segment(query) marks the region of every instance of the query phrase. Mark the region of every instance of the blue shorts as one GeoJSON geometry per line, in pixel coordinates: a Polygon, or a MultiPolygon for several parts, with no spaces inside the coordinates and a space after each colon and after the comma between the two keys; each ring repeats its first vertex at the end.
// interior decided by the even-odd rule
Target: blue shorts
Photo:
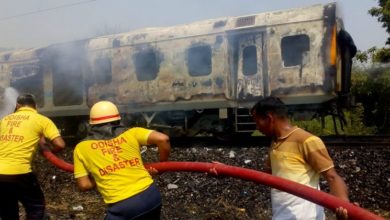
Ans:
{"type": "Polygon", "coordinates": [[[154,183],[150,186],[144,191],[138,194],[126,199],[109,205],[107,210],[105,220],[159,220],[162,206],[160,193],[154,183]]]}

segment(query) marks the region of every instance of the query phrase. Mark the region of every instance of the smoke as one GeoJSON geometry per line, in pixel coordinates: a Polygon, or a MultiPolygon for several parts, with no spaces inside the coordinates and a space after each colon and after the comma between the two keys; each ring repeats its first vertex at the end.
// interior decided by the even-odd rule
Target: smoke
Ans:
{"type": "Polygon", "coordinates": [[[340,2],[335,3],[337,4],[336,7],[336,13],[337,17],[341,18],[343,21],[345,18],[345,7],[344,3],[340,1],[340,2]]]}
{"type": "Polygon", "coordinates": [[[11,87],[7,87],[5,90],[3,95],[4,99],[3,101],[0,101],[0,119],[1,119],[5,116],[11,113],[13,113],[16,106],[16,100],[19,94],[17,90],[11,87]]]}

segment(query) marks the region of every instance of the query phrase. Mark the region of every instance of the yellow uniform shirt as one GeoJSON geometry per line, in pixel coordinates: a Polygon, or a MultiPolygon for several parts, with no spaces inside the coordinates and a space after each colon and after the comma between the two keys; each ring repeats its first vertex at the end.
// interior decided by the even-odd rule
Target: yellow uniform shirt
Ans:
{"type": "Polygon", "coordinates": [[[106,203],[110,204],[128,198],[141,192],[148,188],[154,182],[149,173],[144,167],[140,152],[140,145],[147,144],[147,140],[152,130],[141,128],[131,128],[115,138],[108,140],[86,140],[81,142],[75,147],[74,154],[74,172],[75,178],[82,177],[91,174],[95,181],[98,189],[106,203]]]}
{"type": "Polygon", "coordinates": [[[20,107],[15,113],[5,116],[0,122],[0,174],[5,174],[9,175],[16,174],[22,174],[31,172],[31,163],[33,156],[33,154],[36,150],[40,137],[43,136],[51,140],[61,135],[53,122],[48,118],[37,113],[35,109],[28,107],[20,107]]]}

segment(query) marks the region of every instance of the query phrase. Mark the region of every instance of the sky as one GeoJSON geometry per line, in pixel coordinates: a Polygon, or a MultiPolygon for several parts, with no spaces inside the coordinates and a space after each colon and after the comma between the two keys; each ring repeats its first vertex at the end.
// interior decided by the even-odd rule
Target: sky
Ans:
{"type": "Polygon", "coordinates": [[[377,19],[367,13],[370,8],[378,6],[378,0],[296,0],[292,1],[286,0],[137,0],[13,0],[0,0],[0,48],[25,48],[38,47],[112,33],[126,32],[147,27],[156,27],[178,25],[203,20],[231,16],[239,16],[286,9],[302,7],[333,2],[337,2],[339,16],[343,19],[345,28],[353,38],[358,50],[366,50],[374,46],[379,47],[384,47],[388,35],[377,19]]]}

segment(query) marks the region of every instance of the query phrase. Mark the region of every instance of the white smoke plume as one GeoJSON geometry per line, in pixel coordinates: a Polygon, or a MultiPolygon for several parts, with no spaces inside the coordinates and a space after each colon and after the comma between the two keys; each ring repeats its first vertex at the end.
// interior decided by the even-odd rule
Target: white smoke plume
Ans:
{"type": "Polygon", "coordinates": [[[7,87],[5,90],[3,95],[4,99],[5,100],[0,101],[0,120],[5,116],[11,113],[13,113],[16,106],[16,100],[18,96],[19,95],[17,90],[11,87],[7,87]]]}

